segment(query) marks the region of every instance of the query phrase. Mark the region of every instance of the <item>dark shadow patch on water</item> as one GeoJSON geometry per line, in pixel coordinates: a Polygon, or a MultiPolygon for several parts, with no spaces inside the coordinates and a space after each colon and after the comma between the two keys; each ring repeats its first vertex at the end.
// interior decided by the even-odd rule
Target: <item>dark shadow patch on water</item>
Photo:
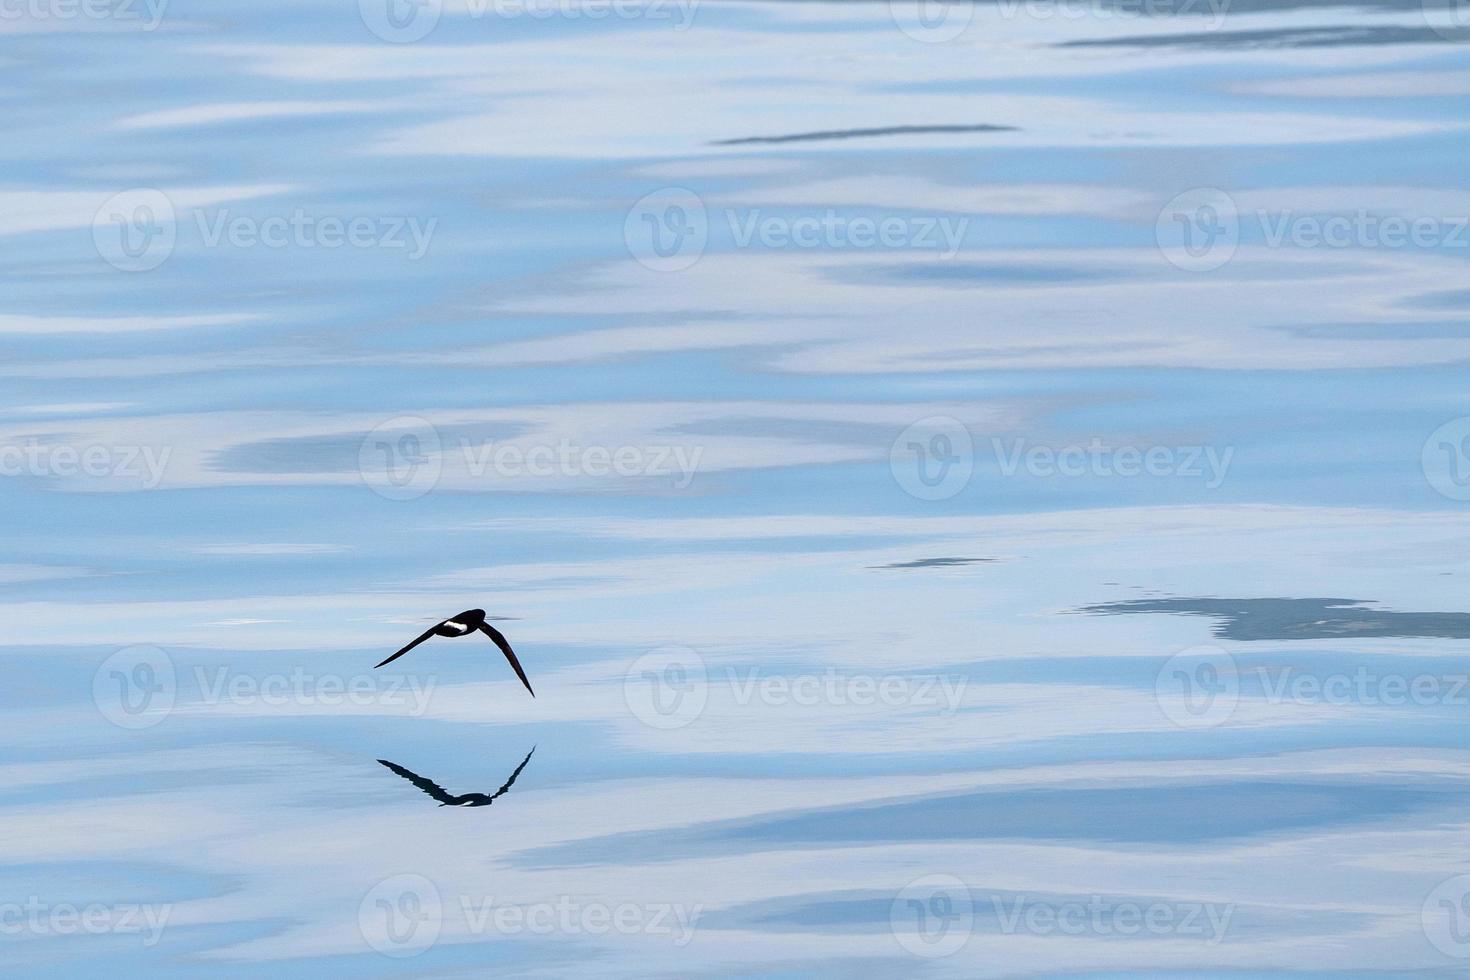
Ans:
{"type": "Polygon", "coordinates": [[[1018,127],[988,124],[968,125],[907,125],[853,129],[820,131],[770,136],[754,136],[714,141],[709,145],[722,146],[844,140],[849,139],[903,135],[983,133],[1009,132],[1018,131],[1018,127]]]}
{"type": "Polygon", "coordinates": [[[545,868],[667,861],[805,847],[844,846],[869,843],[996,840],[1089,841],[1122,844],[1197,844],[1204,841],[1234,840],[1381,820],[1470,803],[1470,792],[1458,789],[1440,791],[1377,784],[1300,784],[1259,780],[1211,784],[976,792],[838,808],[819,808],[771,817],[611,835],[528,850],[510,858],[519,867],[545,868]]]}
{"type": "Polygon", "coordinates": [[[1214,636],[1239,641],[1328,639],[1351,637],[1397,637],[1470,638],[1470,614],[1457,612],[1392,612],[1366,608],[1370,601],[1338,598],[1243,598],[1184,597],[1174,598],[1127,600],[1081,607],[1080,612],[1100,615],[1169,614],[1216,618],[1214,636]]]}
{"type": "Polygon", "coordinates": [[[1068,41],[1054,46],[1066,48],[1123,47],[1154,48],[1183,47],[1229,49],[1257,48],[1266,49],[1413,44],[1447,44],[1470,41],[1470,27],[1462,31],[1424,27],[1386,25],[1366,27],[1354,26],[1279,28],[1245,31],[1205,31],[1164,35],[1135,35],[1112,38],[1068,41]]]}
{"type": "Polygon", "coordinates": [[[993,558],[935,557],[877,565],[868,567],[878,569],[911,569],[941,567],[954,567],[980,563],[992,563],[1001,560],[993,558]]]}
{"type": "Polygon", "coordinates": [[[358,467],[359,451],[367,433],[346,433],[317,436],[280,438],[240,444],[212,453],[206,465],[209,470],[231,473],[282,473],[293,474],[335,472],[350,472],[358,467]]]}
{"type": "Polygon", "coordinates": [[[1459,310],[1470,309],[1470,290],[1457,290],[1429,293],[1417,297],[1407,305],[1418,308],[1442,310],[1459,310]]]}

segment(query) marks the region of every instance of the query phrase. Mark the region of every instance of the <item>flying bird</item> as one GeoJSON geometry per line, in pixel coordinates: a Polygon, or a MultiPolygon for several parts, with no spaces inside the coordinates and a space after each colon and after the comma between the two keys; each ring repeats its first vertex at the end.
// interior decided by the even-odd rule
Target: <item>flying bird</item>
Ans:
{"type": "Polygon", "coordinates": [[[459,806],[470,807],[487,806],[508,791],[525,768],[535,750],[535,745],[504,784],[494,794],[470,793],[459,795],[450,794],[436,783],[392,762],[381,759],[377,761],[399,776],[407,780],[438,802],[440,806],[459,806]]]}
{"type": "Polygon", "coordinates": [[[486,622],[486,613],[480,609],[470,609],[435,625],[397,652],[376,665],[374,669],[384,666],[408,652],[433,636],[462,637],[476,631],[482,632],[492,640],[504,655],[520,680],[534,698],[534,692],[520,663],[504,635],[486,622]]]}

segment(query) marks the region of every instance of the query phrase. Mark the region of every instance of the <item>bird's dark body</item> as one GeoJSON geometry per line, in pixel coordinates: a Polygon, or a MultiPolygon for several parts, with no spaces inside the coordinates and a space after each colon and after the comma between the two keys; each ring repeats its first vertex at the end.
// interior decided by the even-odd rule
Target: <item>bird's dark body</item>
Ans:
{"type": "Polygon", "coordinates": [[[486,622],[486,615],[484,611],[479,609],[473,609],[461,613],[439,625],[435,630],[435,635],[454,638],[463,636],[476,631],[486,622]]]}
{"type": "Polygon", "coordinates": [[[493,797],[489,795],[481,793],[471,793],[462,795],[457,798],[457,802],[450,804],[440,804],[443,805],[451,805],[465,807],[475,807],[488,805],[493,801],[493,797]]]}

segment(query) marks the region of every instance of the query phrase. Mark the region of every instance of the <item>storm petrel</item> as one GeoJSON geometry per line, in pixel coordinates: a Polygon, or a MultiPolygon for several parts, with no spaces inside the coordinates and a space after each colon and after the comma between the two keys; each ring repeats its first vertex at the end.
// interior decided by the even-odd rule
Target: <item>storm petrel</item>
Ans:
{"type": "Polygon", "coordinates": [[[480,609],[470,609],[435,625],[400,650],[377,665],[374,669],[385,665],[400,657],[433,636],[462,637],[476,631],[482,632],[492,640],[501,651],[527,690],[534,696],[534,692],[520,663],[504,635],[486,622],[486,613],[480,609]]]}

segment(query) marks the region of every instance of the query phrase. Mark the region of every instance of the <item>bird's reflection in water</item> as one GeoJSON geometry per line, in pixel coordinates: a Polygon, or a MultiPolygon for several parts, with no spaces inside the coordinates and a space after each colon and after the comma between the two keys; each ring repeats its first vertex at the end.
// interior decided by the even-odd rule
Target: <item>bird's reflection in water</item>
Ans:
{"type": "Polygon", "coordinates": [[[457,795],[451,794],[432,781],[392,762],[382,759],[376,761],[410,782],[432,798],[438,801],[440,806],[476,807],[489,805],[498,798],[508,792],[529,762],[536,747],[531,750],[505,783],[494,794],[472,793],[457,795]]]}

